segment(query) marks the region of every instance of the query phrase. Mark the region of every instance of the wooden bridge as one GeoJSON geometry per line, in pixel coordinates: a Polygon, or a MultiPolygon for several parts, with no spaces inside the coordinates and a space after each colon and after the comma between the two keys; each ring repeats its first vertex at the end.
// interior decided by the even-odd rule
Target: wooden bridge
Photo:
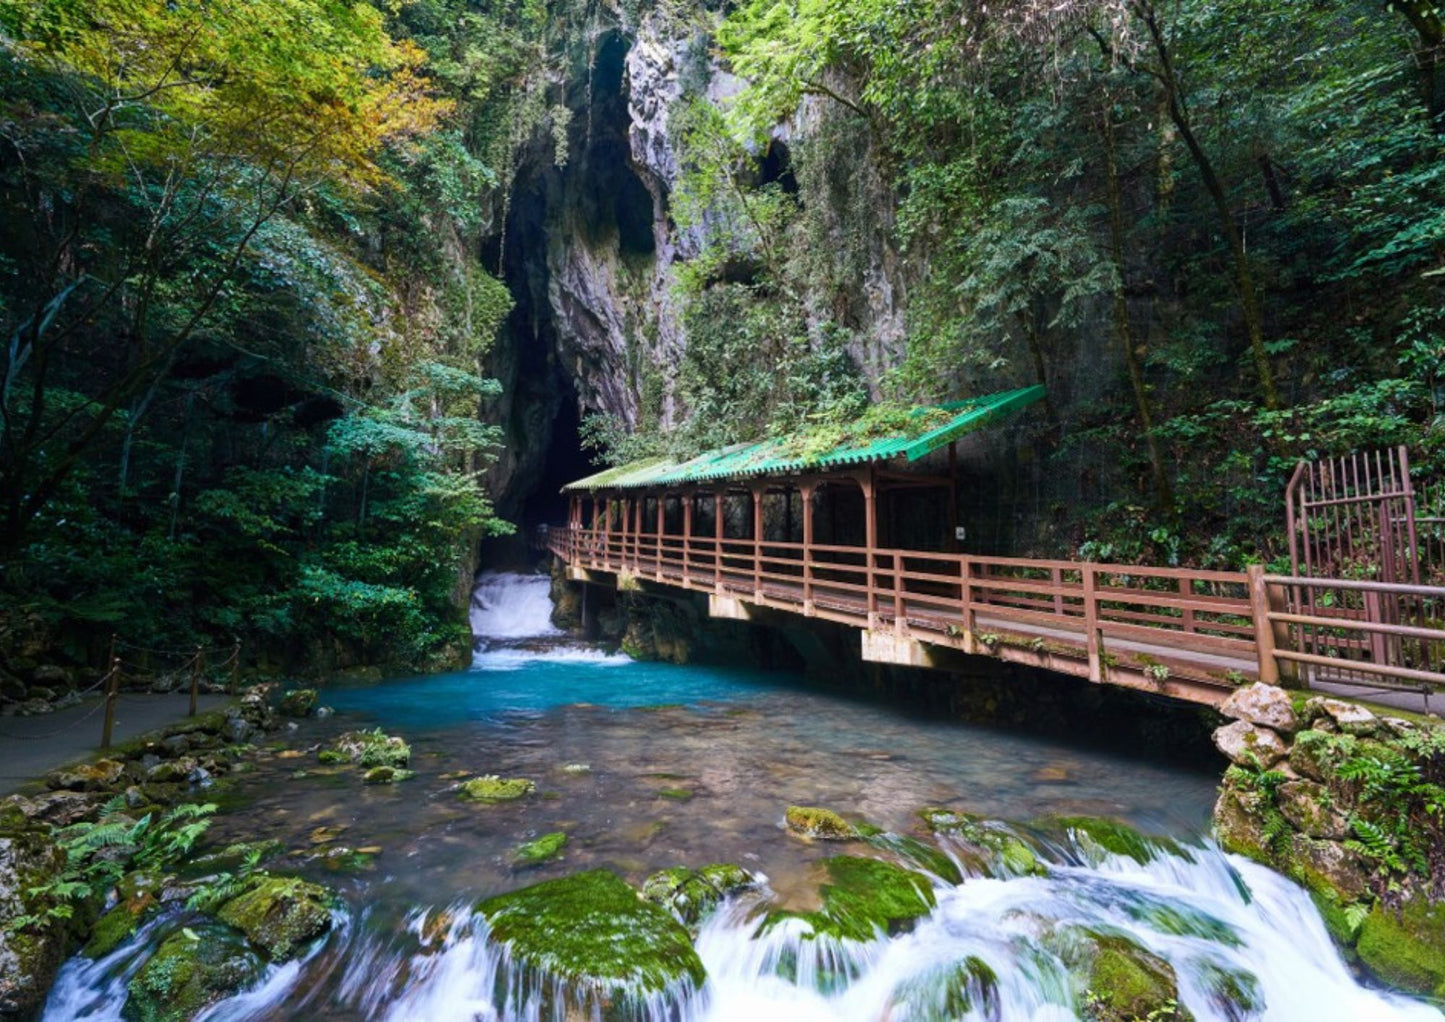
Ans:
{"type": "Polygon", "coordinates": [[[693,499],[682,504],[682,529],[669,532],[661,498],[650,531],[638,501],[621,501],[625,514],[605,516],[604,527],[554,527],[541,530],[538,541],[564,562],[573,580],[637,588],[652,584],[705,593],[715,617],[748,620],[764,609],[813,617],[859,628],[864,660],[925,667],[944,666],[950,653],[983,655],[1199,703],[1218,704],[1239,684],[1254,680],[1357,696],[1428,711],[1430,694],[1445,681],[1445,587],[1274,575],[1256,567],[1244,573],[1016,558],[814,543],[810,515],[805,517],[803,542],[775,541],[764,536],[761,499],[755,499],[752,537],[693,536],[693,499]]]}

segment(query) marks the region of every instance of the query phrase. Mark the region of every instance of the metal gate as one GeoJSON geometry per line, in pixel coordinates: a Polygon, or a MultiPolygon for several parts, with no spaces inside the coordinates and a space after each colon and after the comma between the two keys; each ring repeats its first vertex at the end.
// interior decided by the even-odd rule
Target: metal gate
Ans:
{"type": "Polygon", "coordinates": [[[1420,579],[1414,493],[1405,446],[1393,449],[1352,454],[1316,462],[1300,461],[1286,489],[1287,523],[1293,575],[1419,584],[1420,579]]]}

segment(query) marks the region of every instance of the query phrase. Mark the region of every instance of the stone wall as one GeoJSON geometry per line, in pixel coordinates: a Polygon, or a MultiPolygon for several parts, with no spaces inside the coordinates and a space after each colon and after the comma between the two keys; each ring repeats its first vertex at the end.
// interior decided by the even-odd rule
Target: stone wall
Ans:
{"type": "Polygon", "coordinates": [[[1310,891],[1338,945],[1377,980],[1412,992],[1445,997],[1445,855],[1440,829],[1445,795],[1445,731],[1436,719],[1381,716],[1358,704],[1255,684],[1236,692],[1220,709],[1233,722],[1214,731],[1215,744],[1231,760],[1214,813],[1216,835],[1223,849],[1252,858],[1292,877],[1310,891]]]}

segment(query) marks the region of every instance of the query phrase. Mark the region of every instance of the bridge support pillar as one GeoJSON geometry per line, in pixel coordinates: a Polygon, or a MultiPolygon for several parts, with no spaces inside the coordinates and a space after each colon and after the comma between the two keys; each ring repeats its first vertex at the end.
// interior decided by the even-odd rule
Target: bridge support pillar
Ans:
{"type": "Polygon", "coordinates": [[[861,633],[862,649],[861,653],[863,661],[926,668],[939,666],[935,652],[928,644],[892,632],[869,629],[861,633]]]}
{"type": "Polygon", "coordinates": [[[752,619],[755,607],[737,598],[722,595],[710,594],[708,599],[709,617],[732,620],[747,621],[752,619]]]}

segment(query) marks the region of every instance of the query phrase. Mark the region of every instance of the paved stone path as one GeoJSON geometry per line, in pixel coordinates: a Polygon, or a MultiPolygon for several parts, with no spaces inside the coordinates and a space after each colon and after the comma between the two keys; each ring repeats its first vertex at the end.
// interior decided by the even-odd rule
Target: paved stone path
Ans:
{"type": "MultiPolygon", "coordinates": [[[[0,716],[0,796],[13,792],[60,766],[98,755],[103,716],[103,697],[95,696],[60,711],[31,717],[0,716]]],[[[179,692],[170,694],[122,693],[118,699],[112,741],[120,743],[185,719],[189,706],[188,693],[179,692]]],[[[224,695],[200,695],[198,703],[200,713],[226,705],[231,698],[224,695]]]]}

